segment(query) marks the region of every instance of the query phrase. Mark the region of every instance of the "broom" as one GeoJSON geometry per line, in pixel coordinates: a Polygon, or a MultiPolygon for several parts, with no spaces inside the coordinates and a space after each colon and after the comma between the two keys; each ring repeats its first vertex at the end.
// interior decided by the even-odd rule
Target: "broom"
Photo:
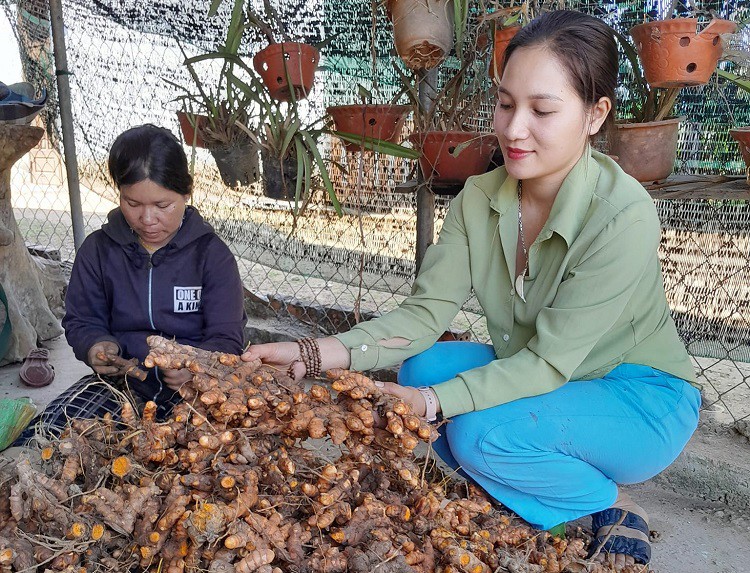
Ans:
{"type": "Polygon", "coordinates": [[[14,442],[37,413],[37,409],[29,397],[25,397],[14,399],[0,399],[0,450],[4,449],[14,442]]]}

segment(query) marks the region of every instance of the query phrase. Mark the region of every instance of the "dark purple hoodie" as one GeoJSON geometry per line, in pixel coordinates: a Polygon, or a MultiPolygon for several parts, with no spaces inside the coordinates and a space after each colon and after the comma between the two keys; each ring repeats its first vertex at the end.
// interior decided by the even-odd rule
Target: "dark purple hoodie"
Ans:
{"type": "MultiPolygon", "coordinates": [[[[140,245],[137,235],[131,230],[119,208],[111,210],[103,227],[86,238],[77,253],[66,297],[66,314],[62,321],[67,340],[79,360],[86,361],[88,351],[95,342],[109,340],[119,344],[125,358],[137,357],[141,362],[148,352],[146,337],[155,334],[208,350],[216,350],[239,354],[243,347],[243,328],[246,321],[243,304],[243,288],[235,259],[229,249],[194,207],[188,206],[181,227],[171,242],[151,255],[140,245]]],[[[173,402],[174,394],[159,381],[158,372],[151,371],[146,382],[132,382],[131,388],[144,399],[154,399],[159,403],[173,402]]]]}

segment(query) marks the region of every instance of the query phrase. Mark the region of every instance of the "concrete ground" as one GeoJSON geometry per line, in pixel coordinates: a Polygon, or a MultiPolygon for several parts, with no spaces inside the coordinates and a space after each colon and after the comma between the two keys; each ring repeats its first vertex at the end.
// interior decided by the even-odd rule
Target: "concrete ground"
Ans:
{"type": "MultiPolygon", "coordinates": [[[[642,504],[651,517],[650,525],[654,536],[652,568],[658,573],[750,573],[750,440],[739,433],[704,423],[676,462],[658,477],[643,484],[626,488],[635,500],[642,504]]],[[[0,397],[30,396],[40,409],[64,389],[91,370],[75,358],[63,337],[44,344],[51,350],[51,361],[56,371],[55,381],[48,387],[38,389],[25,387],[18,378],[20,364],[0,367],[0,397]]],[[[589,527],[588,520],[581,520],[581,525],[589,527]]]]}
{"type": "Polygon", "coordinates": [[[53,340],[44,343],[43,346],[50,350],[50,364],[55,368],[55,378],[51,384],[42,388],[32,388],[22,383],[19,377],[21,363],[11,364],[0,367],[0,398],[30,397],[40,411],[54,398],[71,385],[85,375],[93,373],[91,368],[76,359],[70,347],[62,336],[53,340]]]}

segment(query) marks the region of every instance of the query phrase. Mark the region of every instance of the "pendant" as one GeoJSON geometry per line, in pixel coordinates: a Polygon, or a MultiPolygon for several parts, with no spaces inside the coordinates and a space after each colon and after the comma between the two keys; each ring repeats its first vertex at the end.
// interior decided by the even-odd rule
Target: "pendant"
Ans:
{"type": "Polygon", "coordinates": [[[526,302],[524,294],[524,276],[525,275],[521,274],[516,277],[515,284],[515,290],[518,295],[523,302],[526,302]]]}

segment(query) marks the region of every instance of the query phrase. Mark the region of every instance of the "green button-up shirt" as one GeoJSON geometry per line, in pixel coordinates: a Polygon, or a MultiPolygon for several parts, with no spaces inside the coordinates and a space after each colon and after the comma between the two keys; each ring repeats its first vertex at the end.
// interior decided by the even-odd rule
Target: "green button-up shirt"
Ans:
{"type": "Polygon", "coordinates": [[[393,365],[430,347],[451,323],[473,290],[483,309],[497,359],[485,366],[469,370],[433,387],[440,400],[443,415],[449,417],[552,391],[568,381],[599,378],[623,362],[648,365],[694,383],[694,370],[669,313],[657,252],[660,239],[660,223],[653,202],[641,185],[627,175],[608,157],[592,150],[577,163],[562,184],[547,221],[529,250],[529,274],[524,283],[524,303],[513,288],[518,231],[517,182],[502,168],[469,179],[461,193],[452,202],[437,243],[428,248],[410,296],[397,309],[336,336],[350,350],[352,369],[363,370],[393,365]]]}

